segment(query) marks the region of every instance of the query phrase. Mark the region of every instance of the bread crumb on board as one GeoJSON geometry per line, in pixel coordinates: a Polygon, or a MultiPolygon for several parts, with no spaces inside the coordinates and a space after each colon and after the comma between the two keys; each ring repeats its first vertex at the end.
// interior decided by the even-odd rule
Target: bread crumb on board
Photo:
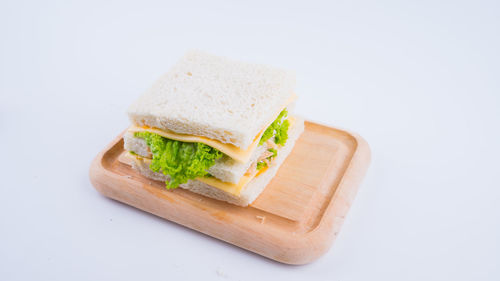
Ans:
{"type": "Polygon", "coordinates": [[[259,219],[261,224],[263,224],[265,221],[266,217],[264,216],[257,215],[256,218],[259,219]]]}

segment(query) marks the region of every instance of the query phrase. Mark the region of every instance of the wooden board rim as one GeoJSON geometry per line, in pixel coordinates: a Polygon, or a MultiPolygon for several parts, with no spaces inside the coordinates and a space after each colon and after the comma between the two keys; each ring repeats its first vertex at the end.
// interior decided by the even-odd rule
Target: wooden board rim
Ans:
{"type": "MultiPolygon", "coordinates": [[[[198,226],[174,217],[167,218],[163,215],[133,205],[133,206],[206,234],[278,261],[289,264],[305,264],[317,259],[329,249],[341,226],[359,185],[368,167],[370,160],[370,150],[366,141],[357,134],[311,122],[306,120],[306,126],[322,126],[343,132],[355,142],[355,149],[344,173],[318,224],[310,231],[301,234],[277,237],[275,233],[268,231],[264,228],[258,230],[269,237],[267,241],[280,241],[278,246],[261,241],[256,241],[255,246],[250,243],[240,243],[233,238],[211,229],[202,229],[198,226]],[[262,249],[262,245],[273,248],[272,251],[262,249]]],[[[103,163],[105,153],[121,140],[120,135],[95,157],[91,165],[89,173],[91,182],[98,191],[104,195],[116,200],[122,201],[109,191],[109,187],[102,183],[100,179],[107,178],[118,182],[123,180],[122,176],[115,174],[105,168],[103,163]]],[[[199,213],[208,225],[220,223],[220,218],[213,214],[207,213],[199,213]]],[[[165,200],[165,208],[177,208],[172,202],[165,200]]],[[[190,204],[182,207],[197,211],[190,204]]],[[[244,231],[245,227],[240,225],[244,231]]]]}

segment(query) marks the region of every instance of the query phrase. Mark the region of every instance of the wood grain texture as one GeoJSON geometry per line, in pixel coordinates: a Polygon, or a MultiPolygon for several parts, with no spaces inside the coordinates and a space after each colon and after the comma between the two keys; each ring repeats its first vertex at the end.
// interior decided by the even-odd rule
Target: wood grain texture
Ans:
{"type": "Polygon", "coordinates": [[[165,190],[163,182],[153,181],[142,176],[131,168],[126,159],[120,156],[124,154],[122,135],[119,136],[94,159],[90,168],[90,178],[92,183],[99,192],[106,196],[235,245],[277,261],[290,264],[306,264],[316,259],[328,250],[339,231],[370,161],[370,152],[367,143],[357,135],[341,130],[306,121],[305,130],[298,140],[292,152],[280,168],[278,173],[254,203],[247,207],[240,207],[199,195],[180,188],[173,190],[165,190]]]}

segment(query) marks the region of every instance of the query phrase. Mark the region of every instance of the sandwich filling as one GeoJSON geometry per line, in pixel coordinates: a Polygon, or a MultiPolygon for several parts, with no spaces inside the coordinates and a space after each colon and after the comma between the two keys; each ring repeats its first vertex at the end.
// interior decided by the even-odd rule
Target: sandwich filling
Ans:
{"type": "Polygon", "coordinates": [[[285,144],[288,137],[288,130],[293,122],[293,118],[287,118],[287,109],[285,108],[279,113],[277,118],[257,137],[259,137],[255,143],[259,146],[264,145],[268,148],[250,167],[243,177],[235,184],[222,181],[211,176],[207,171],[214,164],[216,160],[222,157],[224,153],[218,149],[204,143],[196,142],[186,142],[169,138],[151,131],[133,131],[135,137],[144,139],[152,155],[152,159],[148,159],[135,155],[136,161],[144,161],[148,163],[151,171],[160,172],[169,177],[169,180],[165,182],[168,189],[175,188],[189,180],[195,179],[235,195],[239,194],[242,188],[255,177],[263,173],[278,154],[279,148],[285,144]]]}
{"type": "Polygon", "coordinates": [[[178,141],[166,138],[154,133],[148,132],[135,132],[134,137],[143,138],[148,146],[152,154],[152,161],[149,166],[152,171],[157,172],[161,172],[170,177],[170,181],[166,182],[166,188],[175,188],[180,184],[185,183],[190,179],[208,176],[207,170],[215,163],[215,160],[221,158],[223,154],[219,151],[203,143],[191,143],[178,141]]]}
{"type": "MultiPolygon", "coordinates": [[[[199,181],[221,190],[222,190],[235,196],[239,196],[242,190],[251,180],[265,172],[268,168],[266,167],[260,170],[256,170],[254,169],[252,173],[247,173],[241,177],[238,183],[233,183],[225,182],[210,176],[195,178],[199,181]]],[[[135,156],[133,160],[140,166],[144,163],[151,166],[152,160],[147,158],[142,157],[137,155],[133,155],[135,156]]]]}

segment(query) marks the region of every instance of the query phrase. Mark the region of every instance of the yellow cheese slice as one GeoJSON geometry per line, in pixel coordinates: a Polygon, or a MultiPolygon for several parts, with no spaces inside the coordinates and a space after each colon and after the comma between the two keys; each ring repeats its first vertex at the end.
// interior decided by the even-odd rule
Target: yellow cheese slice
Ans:
{"type": "Polygon", "coordinates": [[[294,93],[280,109],[259,133],[250,145],[245,150],[232,144],[224,143],[217,140],[210,139],[202,136],[189,135],[185,134],[179,134],[172,131],[163,130],[146,126],[140,126],[132,125],[129,129],[130,132],[138,132],[145,131],[157,134],[170,139],[186,142],[196,142],[203,143],[216,149],[227,155],[237,161],[244,163],[248,162],[251,157],[254,150],[258,145],[260,139],[266,128],[278,117],[279,113],[298,97],[294,93]]]}
{"type": "MultiPolygon", "coordinates": [[[[238,183],[234,183],[224,182],[216,178],[212,177],[201,177],[195,179],[202,182],[236,196],[240,195],[242,189],[254,178],[258,176],[264,172],[269,168],[265,167],[257,171],[255,171],[251,174],[242,176],[242,177],[238,183]]],[[[143,163],[147,164],[149,166],[151,163],[151,159],[141,157],[136,155],[132,156],[130,155],[139,166],[143,163]]]]}

